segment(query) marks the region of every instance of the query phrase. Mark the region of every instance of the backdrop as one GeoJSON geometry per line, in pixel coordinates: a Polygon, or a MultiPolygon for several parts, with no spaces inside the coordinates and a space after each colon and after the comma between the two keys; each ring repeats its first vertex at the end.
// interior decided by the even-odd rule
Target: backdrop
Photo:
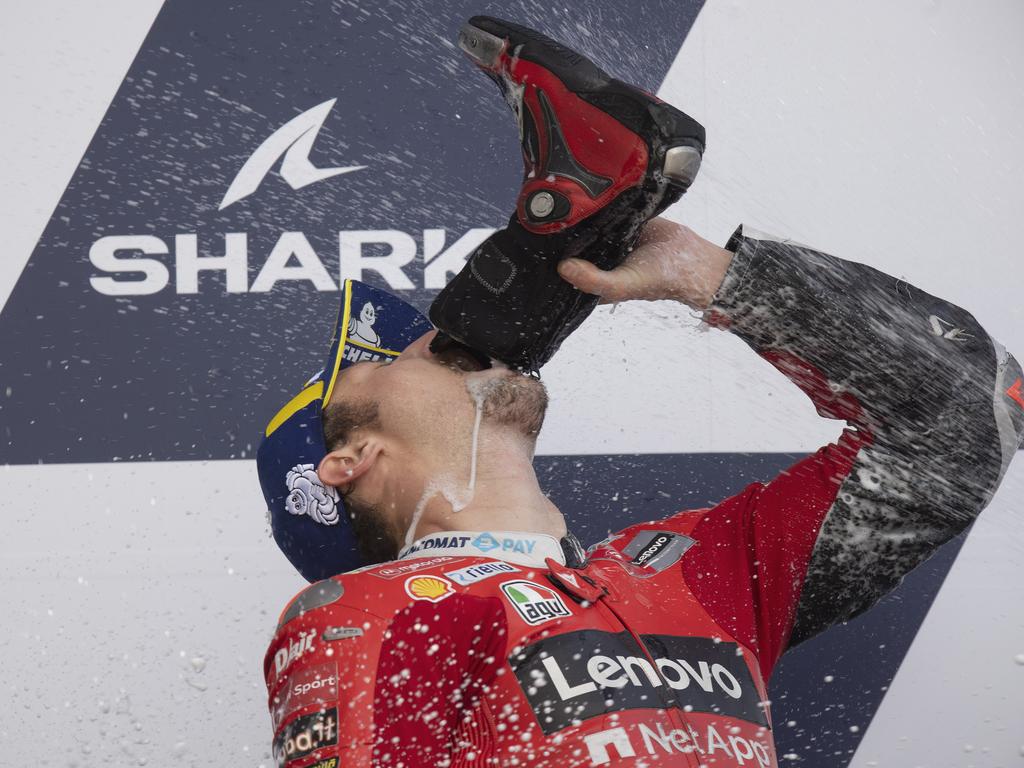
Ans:
{"type": "MultiPolygon", "coordinates": [[[[538,26],[694,115],[708,127],[709,148],[697,184],[669,215],[722,242],[739,222],[878,267],[966,307],[1018,356],[1024,352],[1017,228],[1022,209],[1024,9],[1018,2],[735,2],[731,0],[592,0],[584,10],[536,2],[346,1],[105,0],[84,4],[40,0],[8,11],[0,31],[4,256],[0,267],[0,480],[7,503],[0,547],[1,674],[7,694],[0,734],[0,766],[62,754],[73,765],[271,765],[261,659],[278,611],[302,584],[272,543],[251,457],[267,419],[320,364],[344,276],[368,280],[424,306],[479,242],[506,218],[519,185],[520,159],[514,123],[493,86],[464,60],[452,43],[463,18],[484,11],[538,26]],[[275,147],[298,140],[316,167],[346,169],[314,181],[282,172],[275,147]]],[[[996,768],[1024,763],[1024,619],[1018,588],[1024,577],[1024,528],[1017,501],[1024,486],[1024,463],[1018,461],[969,536],[946,546],[873,611],[787,655],[772,688],[779,755],[801,766],[996,768]]],[[[819,419],[802,394],[736,339],[703,329],[692,313],[671,304],[601,308],[544,371],[553,403],[536,464],[546,486],[587,544],[628,523],[715,501],[838,436],[840,424],[819,419]]]]}

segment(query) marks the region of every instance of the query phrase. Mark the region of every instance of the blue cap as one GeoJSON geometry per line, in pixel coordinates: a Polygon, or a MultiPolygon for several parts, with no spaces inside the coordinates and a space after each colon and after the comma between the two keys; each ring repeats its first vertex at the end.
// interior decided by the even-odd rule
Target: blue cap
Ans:
{"type": "Polygon", "coordinates": [[[354,280],[347,280],[325,368],[310,379],[299,394],[293,398],[270,420],[256,456],[260,482],[269,510],[273,536],[282,551],[303,577],[312,582],[368,564],[362,561],[347,510],[336,489],[320,482],[316,470],[327,451],[321,417],[324,403],[329,402],[341,369],[362,361],[394,360],[406,346],[434,328],[416,308],[389,293],[354,280]]]}

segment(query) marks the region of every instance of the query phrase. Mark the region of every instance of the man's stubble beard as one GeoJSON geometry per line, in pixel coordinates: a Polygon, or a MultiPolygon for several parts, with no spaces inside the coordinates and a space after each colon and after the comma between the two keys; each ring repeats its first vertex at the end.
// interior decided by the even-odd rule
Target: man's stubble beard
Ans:
{"type": "Polygon", "coordinates": [[[537,437],[543,424],[548,404],[548,397],[546,389],[540,380],[522,375],[516,375],[492,379],[482,385],[481,390],[483,397],[483,420],[516,429],[522,436],[533,439],[537,437]]]}
{"type": "Polygon", "coordinates": [[[364,562],[368,564],[375,564],[393,560],[397,557],[398,551],[395,535],[390,522],[377,505],[362,502],[350,497],[345,500],[346,508],[352,522],[353,533],[356,539],[358,548],[364,562]]]}

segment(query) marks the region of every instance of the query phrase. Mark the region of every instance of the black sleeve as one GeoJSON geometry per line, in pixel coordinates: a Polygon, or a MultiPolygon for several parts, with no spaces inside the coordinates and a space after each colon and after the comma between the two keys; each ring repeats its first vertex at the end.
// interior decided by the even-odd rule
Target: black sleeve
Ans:
{"type": "Polygon", "coordinates": [[[859,433],[861,445],[818,532],[800,595],[791,646],[868,608],[946,541],[965,529],[988,503],[1020,445],[1024,428],[1024,402],[1019,364],[966,311],[870,267],[833,257],[796,244],[748,235],[741,226],[727,246],[736,256],[708,314],[709,321],[732,331],[810,394],[821,416],[844,419],[859,433]]]}

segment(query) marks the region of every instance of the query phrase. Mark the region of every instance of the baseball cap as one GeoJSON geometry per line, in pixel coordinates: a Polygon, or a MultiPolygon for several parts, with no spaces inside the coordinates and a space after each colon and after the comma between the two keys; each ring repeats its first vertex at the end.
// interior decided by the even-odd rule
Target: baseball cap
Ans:
{"type": "Polygon", "coordinates": [[[276,543],[300,574],[312,582],[365,565],[360,555],[350,517],[336,489],[319,481],[316,469],[328,451],[321,419],[324,404],[329,402],[341,371],[357,362],[394,360],[406,346],[434,328],[428,320],[413,306],[387,292],[354,280],[346,280],[325,368],[308,380],[304,387],[270,420],[257,453],[257,468],[276,543]]]}

